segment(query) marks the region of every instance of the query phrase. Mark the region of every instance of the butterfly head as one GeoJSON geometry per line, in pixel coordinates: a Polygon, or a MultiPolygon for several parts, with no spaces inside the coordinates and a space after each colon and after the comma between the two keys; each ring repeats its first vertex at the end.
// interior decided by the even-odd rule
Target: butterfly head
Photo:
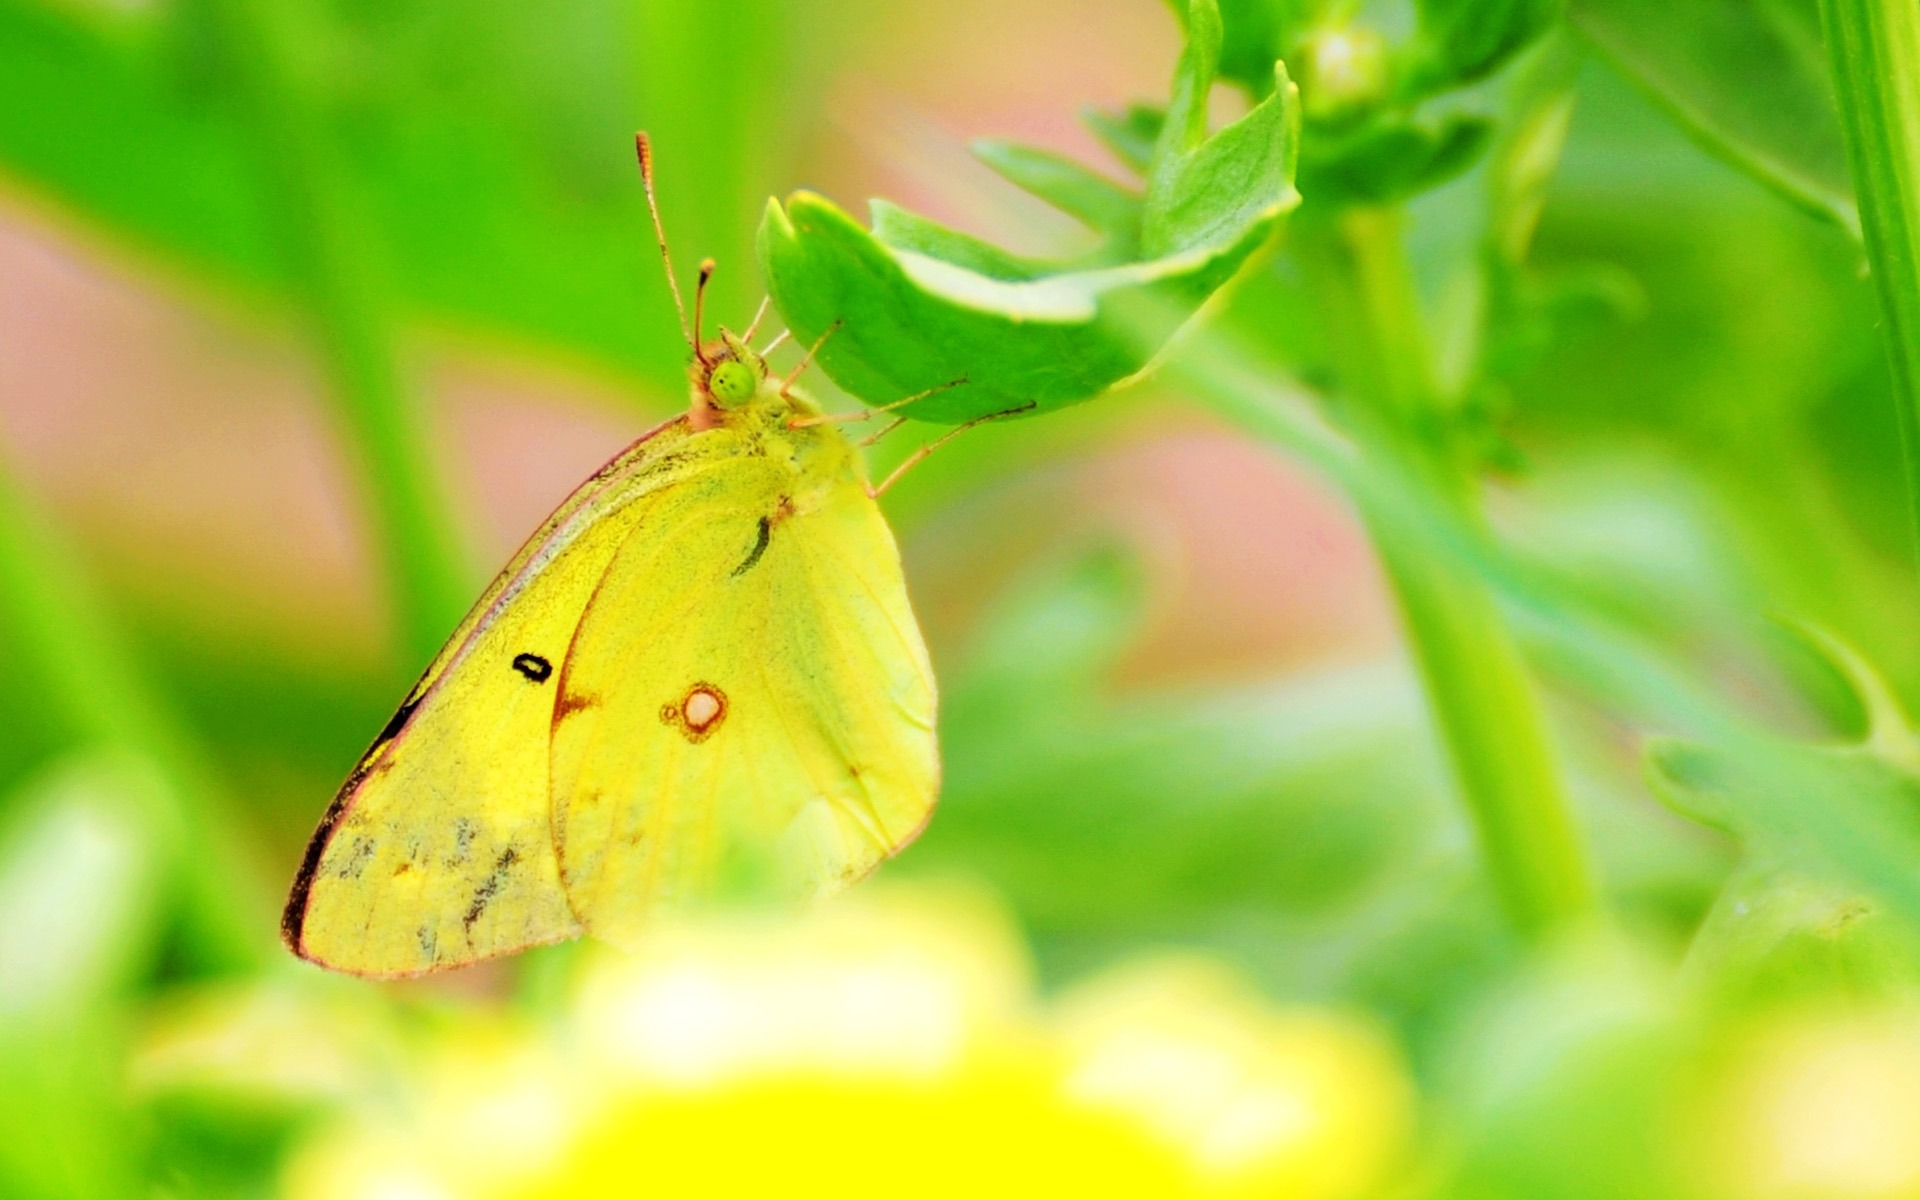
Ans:
{"type": "Polygon", "coordinates": [[[757,395],[768,374],[765,360],[750,348],[743,339],[723,329],[720,338],[707,342],[693,364],[694,383],[716,407],[726,409],[744,406],[757,395]]]}

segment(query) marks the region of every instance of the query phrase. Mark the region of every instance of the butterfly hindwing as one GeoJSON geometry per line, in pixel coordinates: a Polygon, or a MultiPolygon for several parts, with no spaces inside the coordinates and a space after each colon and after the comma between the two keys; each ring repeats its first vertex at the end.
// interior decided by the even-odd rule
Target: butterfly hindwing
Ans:
{"type": "Polygon", "coordinates": [[[910,610],[891,533],[849,465],[796,503],[794,472],[761,458],[725,463],[645,502],[649,512],[613,559],[584,610],[562,673],[552,744],[553,822],[563,884],[580,923],[605,940],[631,945],[655,906],[710,892],[718,876],[747,867],[777,874],[781,891],[828,892],[866,873],[918,832],[932,808],[938,777],[932,674],[910,610]]]}

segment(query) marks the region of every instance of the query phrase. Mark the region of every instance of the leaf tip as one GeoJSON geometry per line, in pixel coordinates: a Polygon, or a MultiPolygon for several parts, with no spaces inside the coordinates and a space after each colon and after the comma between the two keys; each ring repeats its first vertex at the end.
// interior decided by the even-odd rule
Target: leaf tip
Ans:
{"type": "Polygon", "coordinates": [[[1687,739],[1674,737],[1652,737],[1643,744],[1644,771],[1649,788],[1660,802],[1676,813],[1711,827],[1732,831],[1734,820],[1724,796],[1728,783],[1727,763],[1711,747],[1687,739]]]}

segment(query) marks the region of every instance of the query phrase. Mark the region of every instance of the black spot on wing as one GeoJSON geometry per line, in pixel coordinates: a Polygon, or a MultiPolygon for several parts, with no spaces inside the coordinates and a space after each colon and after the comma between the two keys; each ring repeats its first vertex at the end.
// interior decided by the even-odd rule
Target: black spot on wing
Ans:
{"type": "Polygon", "coordinates": [[[498,890],[499,882],[495,877],[489,876],[476,890],[470,905],[463,918],[463,923],[469,934],[472,928],[478,921],[498,890]]]}
{"type": "Polygon", "coordinates": [[[512,661],[512,667],[530,681],[537,684],[545,682],[551,675],[553,669],[549,660],[538,655],[527,653],[520,653],[512,661]]]}
{"type": "Polygon", "coordinates": [[[755,543],[746,558],[730,573],[735,577],[743,575],[758,563],[766,551],[770,543],[771,519],[764,515],[759,518],[755,543]]]}
{"type": "Polygon", "coordinates": [[[493,869],[476,889],[468,909],[462,919],[469,936],[472,928],[498,893],[509,871],[518,860],[517,852],[510,846],[498,858],[493,869]]]}

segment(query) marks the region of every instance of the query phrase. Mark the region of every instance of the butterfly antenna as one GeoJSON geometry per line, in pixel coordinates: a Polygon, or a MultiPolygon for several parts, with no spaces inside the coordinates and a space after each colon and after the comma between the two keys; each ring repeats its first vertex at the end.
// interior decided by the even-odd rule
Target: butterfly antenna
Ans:
{"type": "Polygon", "coordinates": [[[706,291],[716,269],[715,260],[710,257],[703,260],[700,266],[697,280],[692,327],[692,336],[697,347],[703,344],[703,320],[706,291]]]}
{"type": "MultiPolygon", "coordinates": [[[[694,328],[690,325],[671,259],[655,190],[650,143],[646,132],[638,132],[635,137],[637,158],[647,201],[666,275],[673,297],[683,336],[691,348],[695,357],[703,366],[706,362],[703,350],[696,338],[694,328]]],[[[703,263],[702,287],[707,272],[703,263]]]]}

